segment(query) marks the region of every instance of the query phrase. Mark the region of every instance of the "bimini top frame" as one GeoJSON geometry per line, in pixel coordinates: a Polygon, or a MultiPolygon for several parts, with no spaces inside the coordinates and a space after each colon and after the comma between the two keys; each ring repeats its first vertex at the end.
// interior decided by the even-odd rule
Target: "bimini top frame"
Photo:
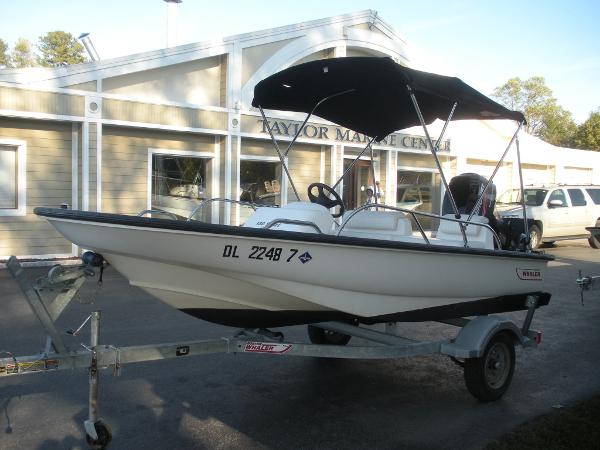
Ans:
{"type": "MultiPolygon", "coordinates": [[[[296,196],[300,199],[285,163],[285,158],[307,122],[313,114],[344,127],[363,134],[370,138],[366,147],[357,157],[334,186],[338,185],[354,164],[367,150],[371,148],[371,164],[373,159],[372,143],[381,140],[394,131],[418,125],[422,125],[428,143],[455,215],[459,220],[460,214],[443,172],[437,153],[447,126],[451,120],[472,119],[478,120],[507,119],[518,121],[519,126],[488,182],[489,185],[526,119],[522,113],[510,110],[490,99],[457,78],[434,74],[404,67],[387,58],[358,57],[328,59],[309,62],[283,70],[263,80],[256,85],[252,105],[260,110],[276,150],[296,196]],[[308,115],[283,154],[267,121],[264,109],[304,112],[308,115]],[[445,124],[435,145],[426,126],[437,119],[445,120],[445,124]]],[[[465,246],[467,239],[462,222],[461,229],[465,246]]],[[[483,198],[487,185],[478,200],[475,212],[483,198]]]]}

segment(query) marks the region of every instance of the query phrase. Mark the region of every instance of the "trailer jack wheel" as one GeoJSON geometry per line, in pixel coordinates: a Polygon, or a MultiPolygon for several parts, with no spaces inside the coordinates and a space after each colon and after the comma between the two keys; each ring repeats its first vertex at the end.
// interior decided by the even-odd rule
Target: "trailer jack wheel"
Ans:
{"type": "Polygon", "coordinates": [[[466,359],[464,363],[464,375],[466,386],[470,393],[482,402],[487,402],[494,401],[502,397],[510,385],[514,371],[515,365],[515,353],[513,339],[507,334],[502,332],[495,335],[489,342],[482,357],[466,359]]]}
{"type": "Polygon", "coordinates": [[[95,439],[86,433],[86,440],[90,448],[96,450],[101,450],[105,449],[110,442],[112,438],[112,433],[110,427],[103,420],[99,420],[93,424],[98,438],[95,439]]]}
{"type": "Polygon", "coordinates": [[[345,334],[329,330],[325,330],[319,327],[311,325],[308,325],[308,333],[310,341],[314,344],[325,345],[346,345],[350,340],[352,336],[345,334]]]}

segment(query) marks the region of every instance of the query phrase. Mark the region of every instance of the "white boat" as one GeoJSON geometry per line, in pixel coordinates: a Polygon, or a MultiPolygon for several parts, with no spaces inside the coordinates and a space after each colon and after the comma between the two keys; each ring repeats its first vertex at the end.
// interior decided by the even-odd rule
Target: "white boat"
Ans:
{"type": "MultiPolygon", "coordinates": [[[[319,322],[330,320],[366,323],[437,320],[525,309],[527,295],[537,295],[539,307],[548,303],[551,295],[543,292],[543,279],[550,256],[532,250],[522,241],[520,250],[506,250],[493,216],[494,198],[492,181],[467,175],[450,187],[440,172],[448,194],[445,204],[452,212],[439,216],[383,205],[373,205],[346,212],[336,189],[317,182],[308,187],[310,202],[293,202],[281,208],[259,207],[241,227],[190,221],[58,209],[36,208],[35,213],[44,217],[71,242],[100,254],[133,284],[177,309],[206,320],[227,325],[256,328],[319,322]],[[428,237],[417,218],[432,215],[441,221],[435,238],[428,237]]],[[[253,104],[264,115],[263,108],[307,112],[306,123],[312,113],[372,138],[358,159],[376,142],[395,130],[422,123],[437,162],[436,148],[425,126],[437,118],[458,119],[511,119],[524,124],[522,113],[510,111],[456,79],[407,69],[386,58],[341,58],[310,62],[284,70],[258,83],[253,104]],[[427,108],[422,112],[418,100],[427,108]]],[[[285,157],[271,134],[286,175],[285,157]]],[[[289,186],[297,192],[292,179],[289,186]]]]}

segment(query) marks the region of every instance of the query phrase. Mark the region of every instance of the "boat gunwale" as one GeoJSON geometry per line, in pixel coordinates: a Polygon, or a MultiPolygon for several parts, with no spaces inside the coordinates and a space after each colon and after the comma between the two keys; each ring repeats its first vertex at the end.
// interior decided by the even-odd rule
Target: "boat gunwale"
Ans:
{"type": "Polygon", "coordinates": [[[143,217],[120,214],[85,211],[56,208],[37,207],[33,210],[36,215],[48,218],[130,226],[134,227],[203,233],[230,236],[240,236],[251,238],[269,239],[352,246],[398,250],[422,251],[436,253],[452,253],[456,254],[501,257],[550,261],[555,260],[554,256],[541,253],[526,253],[508,250],[492,250],[477,248],[448,246],[435,244],[417,243],[333,235],[255,228],[227,225],[206,223],[197,221],[183,221],[168,219],[143,217]]]}

